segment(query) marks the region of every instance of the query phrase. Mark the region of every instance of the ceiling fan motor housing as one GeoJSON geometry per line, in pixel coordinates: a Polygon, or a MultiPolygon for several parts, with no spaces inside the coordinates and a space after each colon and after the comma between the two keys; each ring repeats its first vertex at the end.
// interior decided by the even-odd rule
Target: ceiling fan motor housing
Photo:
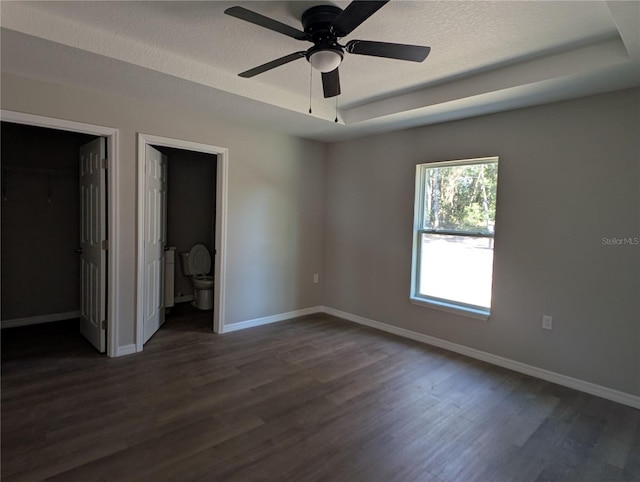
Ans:
{"type": "Polygon", "coordinates": [[[301,21],[308,40],[314,43],[314,46],[309,49],[306,53],[307,61],[314,53],[325,50],[330,50],[336,52],[342,60],[343,54],[343,49],[337,42],[337,37],[331,26],[334,21],[342,12],[341,8],[331,5],[320,5],[309,8],[302,14],[301,21]]]}

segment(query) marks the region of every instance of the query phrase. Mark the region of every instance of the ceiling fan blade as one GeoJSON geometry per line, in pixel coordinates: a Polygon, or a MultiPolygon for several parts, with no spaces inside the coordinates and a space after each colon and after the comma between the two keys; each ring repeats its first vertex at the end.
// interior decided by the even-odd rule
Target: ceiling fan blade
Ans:
{"type": "Polygon", "coordinates": [[[390,0],[374,1],[360,1],[356,0],[351,2],[337,18],[333,22],[332,26],[334,31],[339,38],[347,35],[350,33],[388,2],[390,0]]]}
{"type": "Polygon", "coordinates": [[[341,94],[340,86],[339,73],[339,69],[337,68],[330,72],[326,73],[322,73],[322,80],[323,86],[324,98],[328,98],[337,96],[341,94]]]}
{"type": "Polygon", "coordinates": [[[235,6],[227,9],[223,12],[226,14],[254,24],[288,36],[298,40],[306,40],[306,36],[304,32],[285,24],[262,15],[239,6],[235,6]]]}
{"type": "Polygon", "coordinates": [[[246,71],[237,75],[244,78],[249,78],[265,72],[270,70],[303,57],[305,57],[306,52],[301,51],[280,58],[261,65],[246,71]]]}
{"type": "Polygon", "coordinates": [[[347,43],[346,48],[347,52],[354,54],[381,57],[418,62],[424,61],[430,52],[431,47],[371,41],[353,40],[347,43]]]}

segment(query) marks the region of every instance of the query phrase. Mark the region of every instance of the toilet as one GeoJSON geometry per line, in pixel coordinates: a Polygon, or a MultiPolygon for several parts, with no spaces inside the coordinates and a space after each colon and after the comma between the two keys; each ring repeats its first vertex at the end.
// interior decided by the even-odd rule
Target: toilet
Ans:
{"type": "Polygon", "coordinates": [[[183,274],[192,277],[194,292],[194,300],[191,304],[198,309],[203,310],[209,310],[213,308],[213,277],[208,275],[211,268],[211,257],[207,247],[201,244],[196,244],[187,252],[180,253],[182,264],[183,274]]]}

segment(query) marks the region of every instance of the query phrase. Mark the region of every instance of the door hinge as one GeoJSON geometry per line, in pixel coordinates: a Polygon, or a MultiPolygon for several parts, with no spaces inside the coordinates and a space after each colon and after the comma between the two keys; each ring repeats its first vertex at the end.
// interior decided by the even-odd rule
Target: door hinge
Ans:
{"type": "Polygon", "coordinates": [[[108,250],[108,240],[102,240],[101,247],[104,250],[108,250]]]}
{"type": "Polygon", "coordinates": [[[108,167],[108,160],[109,159],[105,158],[101,160],[101,168],[103,169],[107,169],[108,167]]]}
{"type": "Polygon", "coordinates": [[[106,320],[102,320],[101,323],[101,329],[106,330],[107,326],[107,324],[106,320]]]}

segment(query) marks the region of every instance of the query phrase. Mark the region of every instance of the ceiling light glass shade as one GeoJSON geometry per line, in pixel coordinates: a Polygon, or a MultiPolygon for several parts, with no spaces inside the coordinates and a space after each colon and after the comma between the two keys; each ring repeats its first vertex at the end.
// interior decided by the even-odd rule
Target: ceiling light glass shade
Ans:
{"type": "Polygon", "coordinates": [[[337,68],[341,62],[342,58],[339,52],[332,50],[320,50],[311,54],[308,61],[311,63],[312,67],[321,72],[326,73],[331,72],[337,68]]]}

